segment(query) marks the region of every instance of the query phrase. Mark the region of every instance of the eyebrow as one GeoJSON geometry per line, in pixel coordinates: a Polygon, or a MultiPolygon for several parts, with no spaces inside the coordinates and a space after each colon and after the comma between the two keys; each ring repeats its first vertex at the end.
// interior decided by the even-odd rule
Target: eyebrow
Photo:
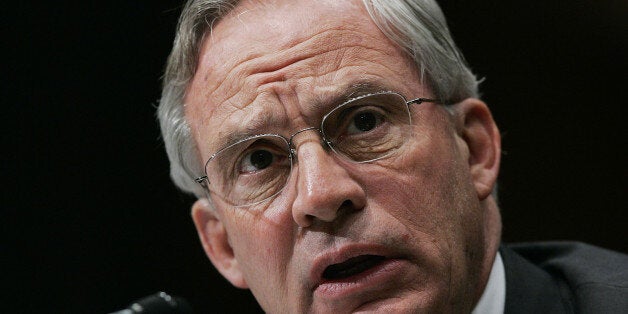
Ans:
{"type": "MultiPolygon", "coordinates": [[[[285,122],[285,117],[278,117],[268,110],[260,112],[249,120],[242,122],[244,123],[231,129],[227,129],[218,133],[216,142],[220,145],[211,153],[213,154],[222,148],[249,137],[266,133],[260,131],[270,126],[281,125],[285,122]]],[[[382,85],[369,81],[363,81],[354,83],[345,88],[342,88],[342,92],[320,100],[320,101],[310,104],[310,106],[325,108],[332,108],[341,104],[353,98],[368,94],[391,90],[382,85]]]]}
{"type": "Polygon", "coordinates": [[[335,105],[339,105],[354,98],[365,95],[390,90],[390,89],[382,85],[374,83],[369,81],[359,82],[351,85],[347,88],[345,90],[339,97],[336,97],[338,103],[335,105]]]}
{"type": "Polygon", "coordinates": [[[233,128],[229,127],[219,132],[217,136],[217,142],[219,146],[216,149],[212,154],[216,152],[216,151],[243,139],[253,136],[261,134],[260,131],[269,126],[276,125],[280,125],[285,119],[272,114],[269,110],[264,110],[245,120],[238,125],[234,125],[233,128]]]}

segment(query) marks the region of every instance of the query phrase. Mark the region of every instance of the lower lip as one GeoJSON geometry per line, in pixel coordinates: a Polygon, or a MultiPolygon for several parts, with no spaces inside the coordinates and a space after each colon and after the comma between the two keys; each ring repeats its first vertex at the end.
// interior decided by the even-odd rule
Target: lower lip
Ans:
{"type": "Polygon", "coordinates": [[[396,259],[389,259],[383,261],[373,267],[362,272],[346,278],[330,280],[325,280],[316,287],[314,293],[319,297],[326,299],[336,299],[359,293],[367,292],[371,290],[380,290],[386,288],[386,284],[398,284],[401,277],[404,273],[403,261],[396,259]]]}

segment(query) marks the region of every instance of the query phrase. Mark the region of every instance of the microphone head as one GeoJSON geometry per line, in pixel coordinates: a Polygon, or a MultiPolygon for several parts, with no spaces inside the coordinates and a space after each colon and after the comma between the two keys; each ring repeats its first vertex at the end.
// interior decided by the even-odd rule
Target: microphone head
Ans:
{"type": "Polygon", "coordinates": [[[189,314],[193,313],[191,306],[185,299],[178,297],[174,297],[164,292],[158,292],[158,293],[145,297],[134,302],[126,309],[126,313],[159,314],[189,314]]]}

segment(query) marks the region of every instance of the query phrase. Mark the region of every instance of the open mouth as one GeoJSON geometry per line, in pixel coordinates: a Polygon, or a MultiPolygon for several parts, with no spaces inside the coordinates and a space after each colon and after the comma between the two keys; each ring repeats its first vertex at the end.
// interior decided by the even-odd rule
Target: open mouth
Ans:
{"type": "Polygon", "coordinates": [[[367,270],[376,266],[382,262],[386,259],[384,256],[372,255],[361,255],[349,259],[341,263],[329,265],[330,266],[326,267],[322,275],[323,279],[328,280],[335,280],[344,279],[361,273],[367,270]]]}

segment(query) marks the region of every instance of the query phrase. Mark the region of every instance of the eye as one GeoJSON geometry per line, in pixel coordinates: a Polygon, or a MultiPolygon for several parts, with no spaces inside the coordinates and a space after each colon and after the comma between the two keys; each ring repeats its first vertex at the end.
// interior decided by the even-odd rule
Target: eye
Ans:
{"type": "Polygon", "coordinates": [[[276,171],[290,166],[290,158],[286,143],[280,138],[268,137],[258,138],[242,142],[232,147],[234,154],[225,154],[226,160],[232,159],[228,156],[233,156],[233,162],[227,164],[235,165],[236,173],[245,175],[252,174],[263,171],[270,175],[270,171],[276,171]]]}
{"type": "Polygon", "coordinates": [[[348,134],[357,134],[371,131],[383,123],[384,117],[382,113],[372,108],[361,108],[357,110],[351,115],[350,114],[348,124],[346,127],[348,134]]]}
{"type": "Polygon", "coordinates": [[[246,154],[242,160],[240,167],[240,172],[245,173],[249,173],[259,171],[265,169],[271,165],[276,158],[273,153],[267,150],[262,149],[258,149],[250,152],[246,154]]]}
{"type": "Polygon", "coordinates": [[[349,125],[349,132],[351,133],[362,132],[366,132],[372,130],[378,123],[380,119],[377,115],[372,112],[362,112],[353,116],[352,124],[349,125]]]}

